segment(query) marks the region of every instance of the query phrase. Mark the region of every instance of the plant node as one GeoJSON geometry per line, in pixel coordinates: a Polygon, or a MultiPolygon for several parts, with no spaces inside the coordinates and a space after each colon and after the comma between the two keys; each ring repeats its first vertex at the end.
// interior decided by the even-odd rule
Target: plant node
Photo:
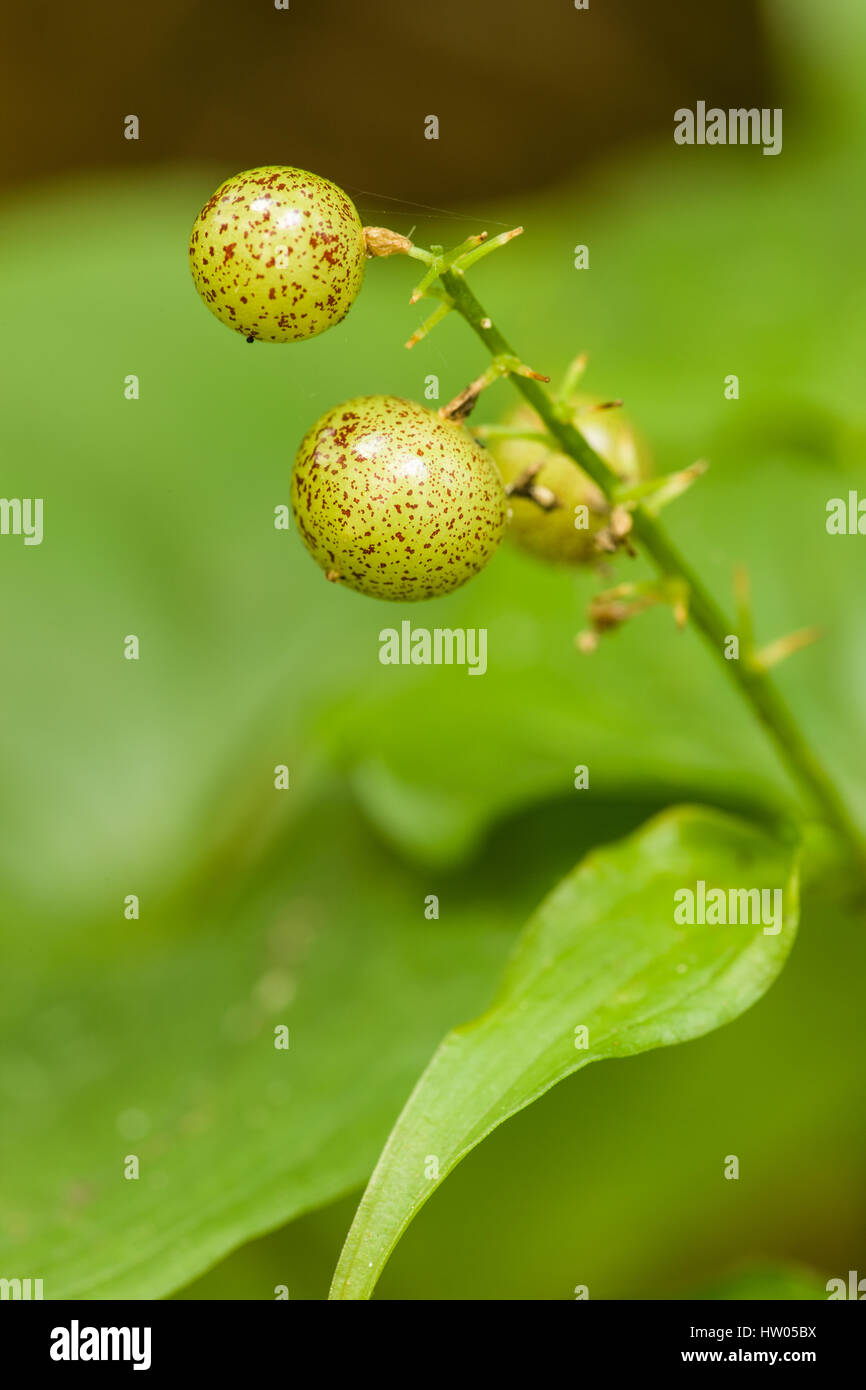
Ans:
{"type": "Polygon", "coordinates": [[[589,605],[588,616],[591,626],[577,635],[574,642],[578,650],[588,654],[595,651],[603,634],[615,629],[631,618],[658,604],[667,604],[671,606],[677,627],[683,629],[688,619],[688,588],[682,581],[671,578],[665,580],[622,584],[594,596],[589,605]]]}
{"type": "Polygon", "coordinates": [[[545,460],[541,459],[527,466],[519,476],[505,485],[506,497],[518,496],[526,498],[545,511],[551,511],[563,505],[552,489],[535,483],[534,480],[538,473],[544,466],[545,460]]]}
{"type": "Polygon", "coordinates": [[[409,238],[384,227],[364,226],[363,231],[367,258],[385,257],[397,254],[409,254],[413,249],[413,243],[409,238]]]}
{"type": "MultiPolygon", "coordinates": [[[[490,366],[451,401],[439,410],[439,416],[444,419],[463,420],[471,413],[481,393],[484,389],[503,376],[515,374],[546,382],[550,380],[529,368],[512,355],[502,354],[494,357],[490,366]]],[[[417,339],[417,333],[406,345],[411,347],[417,339]]]]}
{"type": "Polygon", "coordinates": [[[600,530],[594,537],[594,544],[598,551],[605,553],[614,553],[622,546],[631,557],[635,556],[636,552],[629,539],[629,535],[633,526],[633,519],[629,510],[625,506],[617,505],[611,509],[608,525],[600,530]]]}

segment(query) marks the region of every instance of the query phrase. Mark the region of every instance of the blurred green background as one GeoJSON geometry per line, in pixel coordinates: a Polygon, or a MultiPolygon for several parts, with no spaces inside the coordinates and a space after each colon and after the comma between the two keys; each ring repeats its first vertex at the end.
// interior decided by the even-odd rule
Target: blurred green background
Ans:
{"type": "MultiPolygon", "coordinates": [[[[683,798],[730,806],[791,804],[798,794],[693,633],[676,634],[668,612],[645,614],[587,660],[573,648],[594,585],[504,549],[477,582],[420,610],[369,601],[324,583],[293,531],[274,530],[304,429],[325,409],[351,394],[390,392],[421,398],[430,373],[444,402],[486,365],[464,324],[448,320],[409,355],[402,348],[420,314],[408,307],[413,271],[398,260],[376,263],[350,316],[302,347],[250,347],[207,314],[193,291],[185,242],[195,214],[217,183],[237,168],[284,161],[345,183],[366,221],[387,222],[425,244],[523,222],[526,235],[479,268],[475,289],[530,364],[553,375],[590,350],[587,390],[622,399],[667,470],[706,457],[712,470],[670,513],[671,529],[728,608],[735,562],[750,566],[762,638],[820,623],[826,638],[782,668],[781,683],[818,749],[865,820],[863,538],[827,536],[825,504],[864,484],[866,285],[863,274],[866,19],[856,0],[800,0],[730,11],[724,41],[690,6],[476,6],[458,45],[445,14],[420,32],[398,6],[377,6],[354,66],[337,56],[332,104],[326,82],[337,34],[356,35],[357,16],[341,4],[250,17],[240,6],[156,6],[144,43],[128,29],[117,74],[101,79],[97,44],[86,68],[95,81],[79,121],[42,118],[49,81],[71,39],[42,6],[40,87],[23,96],[25,62],[5,98],[34,116],[3,177],[1,298],[7,321],[3,496],[45,498],[45,541],[2,536],[0,1275],[44,1278],[46,1297],[322,1298],[363,1183],[401,1105],[443,1032],[489,1001],[502,961],[531,907],[589,846],[618,837],[655,810],[683,798]],[[482,681],[461,670],[381,668],[377,633],[407,617],[430,626],[487,626],[489,672],[482,681]],[[784,108],[784,150],[680,148],[671,139],[673,109],[701,100],[784,108]],[[438,145],[423,140],[423,115],[443,114],[438,145]],[[573,766],[591,766],[591,792],[572,791],[573,766]],[[122,115],[137,112],[139,145],[122,141],[122,115]],[[318,106],[295,95],[294,75],[317,87],[318,106]],[[272,1048],[273,1025],[291,1027],[291,1050],[272,1048]],[[590,245],[590,271],[571,267],[576,243],[590,245]],[[126,634],[141,639],[141,660],[123,660],[126,634]],[[440,895],[439,921],[426,921],[423,899],[440,895]],[[140,400],[124,399],[124,378],[140,377],[140,400]],[[727,401],[724,378],[740,376],[740,400],[727,401]],[[128,921],[123,902],[141,896],[141,920],[128,921]],[[129,1153],[139,1156],[141,1177],[123,1179],[129,1153]],[[292,779],[287,793],[272,787],[280,763],[292,779]]],[[[827,1278],[864,1266],[863,909],[831,847],[811,858],[797,948],[778,985],[745,1019],[694,1044],[588,1070],[519,1115],[468,1157],[415,1222],[389,1265],[379,1295],[388,1298],[674,1297],[744,1286],[756,1295],[820,1293],[827,1278]],[[724,1155],[740,1156],[740,1182],[724,1182],[724,1155]]],[[[477,418],[493,420],[512,399],[507,385],[486,393],[477,418]]],[[[617,566],[617,578],[645,573],[641,561],[617,566]]]]}

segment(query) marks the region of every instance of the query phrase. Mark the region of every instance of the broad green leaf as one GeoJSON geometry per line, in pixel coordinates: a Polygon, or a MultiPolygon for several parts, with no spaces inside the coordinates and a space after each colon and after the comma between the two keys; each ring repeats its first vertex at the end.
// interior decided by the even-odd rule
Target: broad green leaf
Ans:
{"type": "Polygon", "coordinates": [[[0,984],[3,1048],[0,1057],[0,1270],[35,1270],[45,1281],[45,1298],[159,1297],[184,1284],[234,1247],[364,1183],[388,1134],[393,1116],[444,1031],[483,1005],[523,918],[572,852],[639,820],[640,806],[594,804],[592,817],[573,803],[503,828],[468,872],[430,875],[394,862],[347,803],[344,787],[320,778],[317,795],[300,798],[271,854],[226,877],[219,862],[179,900],[142,898],[140,920],[125,921],[121,912],[37,932],[4,928],[0,984]],[[289,1049],[274,1048],[274,1027],[289,1027],[289,1049]],[[139,1157],[140,1178],[124,1178],[125,1158],[139,1157]],[[440,918],[424,916],[429,893],[439,896],[440,918]]]}
{"type": "Polygon", "coordinates": [[[332,1298],[369,1298],[388,1257],[406,1227],[443,1178],[485,1136],[564,1077],[595,1060],[625,1056],[697,1037],[738,1016],[761,996],[777,976],[793,943],[799,909],[794,851],[747,822],[715,811],[686,807],[664,813],[625,841],[591,854],[541,905],[521,937],[494,1004],[482,1017],[447,1036],[417,1084],[391,1134],[361,1202],[334,1277],[332,1298]],[[675,894],[700,882],[710,889],[760,888],[779,890],[779,912],[773,931],[759,925],[675,925],[675,894]]]}
{"type": "MultiPolygon", "coordinates": [[[[681,1046],[649,1050],[622,1066],[592,1066],[572,1075],[495,1130],[462,1161],[411,1223],[386,1267],[374,1296],[387,1300],[573,1300],[575,1285],[587,1285],[592,1300],[689,1299],[727,1272],[789,1264],[792,1216],[796,1212],[797,1254],[826,1280],[860,1266],[866,1206],[866,1130],[862,1100],[862,992],[851,984],[866,976],[866,914],[863,906],[840,897],[840,864],[814,875],[814,853],[804,847],[800,923],[795,947],[773,989],[735,1023],[681,1046]],[[740,1156],[740,1180],[725,1179],[728,1154],[740,1156]]],[[[185,1298],[268,1298],[275,1284],[288,1283],[292,1299],[325,1298],[358,1197],[330,1204],[239,1250],[185,1291],[185,1298]]],[[[550,884],[569,871],[578,853],[568,834],[555,831],[569,804],[564,798],[515,821],[510,842],[531,868],[547,838],[556,835],[558,853],[543,875],[550,884]]],[[[601,833],[609,840],[628,832],[625,820],[601,833]]]]}
{"type": "Polygon", "coordinates": [[[445,921],[426,921],[423,906],[430,884],[389,861],[333,784],[318,805],[308,800],[274,858],[222,906],[223,884],[206,882],[182,903],[142,899],[141,920],[95,919],[36,955],[31,934],[8,933],[0,991],[4,1041],[0,1070],[0,1269],[38,1271],[48,1298],[159,1297],[180,1286],[237,1244],[363,1182],[387,1133],[391,1115],[443,1029],[483,1000],[490,974],[499,968],[511,936],[508,906],[483,872],[484,901],[468,883],[440,880],[445,921]],[[275,1048],[276,1026],[289,1027],[288,1050],[275,1048]],[[126,1156],[138,1156],[139,1177],[125,1178],[126,1156]]]}

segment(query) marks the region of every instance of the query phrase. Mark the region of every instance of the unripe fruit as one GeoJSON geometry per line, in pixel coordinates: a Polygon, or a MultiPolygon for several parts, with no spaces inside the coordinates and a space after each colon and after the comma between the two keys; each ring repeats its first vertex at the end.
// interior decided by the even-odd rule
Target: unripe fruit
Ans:
{"type": "Polygon", "coordinates": [[[307,548],[327,575],[362,593],[384,599],[419,600],[447,594],[476,574],[496,551],[505,527],[507,505],[503,485],[492,459],[461,424],[442,418],[414,402],[385,395],[351,399],[322,416],[309,430],[298,449],[292,479],[292,505],[298,528],[307,548]]]}
{"type": "MultiPolygon", "coordinates": [[[[527,469],[542,460],[543,465],[534,478],[534,483],[555,493],[558,505],[547,512],[527,497],[511,496],[508,537],[523,549],[547,561],[574,565],[594,563],[600,558],[595,538],[610,523],[610,509],[600,489],[568,456],[542,444],[506,436],[489,445],[506,484],[515,482],[527,469]],[[584,508],[588,511],[577,513],[576,508],[584,508]]],[[[571,402],[578,409],[577,426],[592,447],[626,484],[637,482],[651,473],[647,449],[618,409],[594,411],[594,400],[580,396],[571,402]]],[[[507,425],[529,431],[545,431],[541,419],[527,406],[519,406],[506,420],[507,425]]]]}
{"type": "Polygon", "coordinates": [[[251,340],[285,343],[314,337],[344,319],[361,288],[366,254],[363,227],[354,205],[343,191],[323,177],[290,167],[268,166],[238,174],[225,181],[205,204],[192,229],[189,248],[191,270],[197,289],[210,310],[224,323],[251,340]]]}

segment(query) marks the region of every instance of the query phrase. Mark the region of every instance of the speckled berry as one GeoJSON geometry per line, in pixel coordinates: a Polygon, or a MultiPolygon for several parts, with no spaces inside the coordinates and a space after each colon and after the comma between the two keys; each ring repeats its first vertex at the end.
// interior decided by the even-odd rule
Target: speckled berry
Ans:
{"type": "Polygon", "coordinates": [[[290,167],[268,166],[240,173],[225,181],[205,204],[192,229],[189,247],[191,272],[200,296],[217,318],[249,339],[282,343],[300,341],[320,334],[345,318],[361,287],[366,254],[363,227],[354,205],[343,191],[323,177],[290,167]]]}
{"type": "Polygon", "coordinates": [[[490,456],[460,424],[442,418],[416,403],[395,397],[373,396],[350,400],[324,414],[306,434],[296,456],[292,481],[292,503],[298,529],[310,553],[327,575],[364,594],[384,599],[419,600],[447,594],[478,573],[496,550],[505,526],[507,507],[502,481],[490,456]]]}
{"type": "MultiPolygon", "coordinates": [[[[533,479],[535,483],[555,493],[559,506],[547,512],[527,497],[511,496],[507,536],[519,547],[549,562],[575,565],[595,563],[600,557],[594,539],[610,522],[609,507],[597,486],[569,457],[538,443],[504,436],[490,446],[505,483],[514,483],[527,468],[543,459],[543,466],[533,479]]],[[[648,451],[620,410],[594,411],[595,400],[580,396],[572,401],[578,412],[576,423],[588,442],[625,483],[637,482],[651,473],[648,451]]],[[[520,406],[507,418],[507,425],[529,431],[544,431],[544,424],[528,406],[520,406]]]]}

